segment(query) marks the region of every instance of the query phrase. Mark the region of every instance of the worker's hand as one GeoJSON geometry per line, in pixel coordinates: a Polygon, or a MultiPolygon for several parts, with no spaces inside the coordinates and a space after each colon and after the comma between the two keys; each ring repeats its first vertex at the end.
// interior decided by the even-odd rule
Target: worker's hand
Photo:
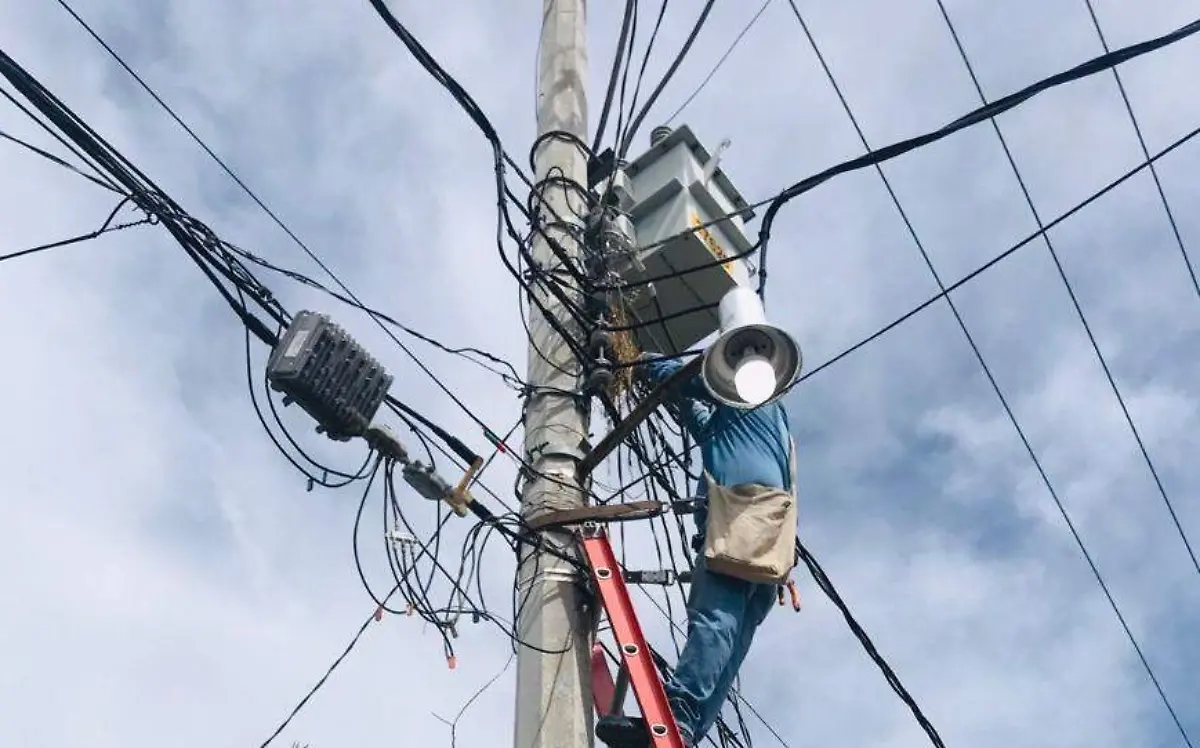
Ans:
{"type": "Polygon", "coordinates": [[[640,379],[645,379],[647,375],[648,371],[646,364],[661,357],[661,354],[650,352],[643,352],[635,360],[636,364],[632,367],[634,377],[640,379]]]}

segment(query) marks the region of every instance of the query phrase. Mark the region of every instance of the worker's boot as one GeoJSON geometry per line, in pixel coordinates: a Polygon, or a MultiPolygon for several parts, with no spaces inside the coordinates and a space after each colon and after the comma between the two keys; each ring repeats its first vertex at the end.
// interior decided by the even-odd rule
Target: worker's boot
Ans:
{"type": "Polygon", "coordinates": [[[619,715],[609,715],[598,719],[595,728],[595,736],[611,748],[651,748],[652,744],[648,727],[644,718],[619,715]]]}

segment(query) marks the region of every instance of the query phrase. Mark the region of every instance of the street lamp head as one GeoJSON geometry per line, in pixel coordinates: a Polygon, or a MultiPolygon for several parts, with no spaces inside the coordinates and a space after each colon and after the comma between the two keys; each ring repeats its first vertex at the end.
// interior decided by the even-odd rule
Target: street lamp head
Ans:
{"type": "Polygon", "coordinates": [[[714,398],[723,404],[742,409],[754,408],[778,398],[799,374],[802,366],[802,355],[798,344],[787,332],[767,322],[761,301],[753,290],[740,286],[726,293],[719,305],[720,335],[704,354],[702,378],[707,389],[714,398]]]}

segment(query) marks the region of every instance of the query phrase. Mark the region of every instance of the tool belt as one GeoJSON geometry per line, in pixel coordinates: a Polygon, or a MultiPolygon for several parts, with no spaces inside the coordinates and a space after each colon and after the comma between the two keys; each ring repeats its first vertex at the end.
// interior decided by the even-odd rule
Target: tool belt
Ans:
{"type": "Polygon", "coordinates": [[[795,442],[790,445],[791,491],[751,483],[722,487],[705,471],[708,493],[708,516],[703,550],[707,566],[710,570],[747,581],[761,583],[784,584],[795,563],[795,546],[798,514],[795,490],[795,442]]]}
{"type": "Polygon", "coordinates": [[[788,491],[748,483],[731,487],[721,486],[708,478],[708,516],[704,547],[707,569],[751,582],[780,584],[785,582],[794,565],[797,513],[795,497],[788,491]]]}

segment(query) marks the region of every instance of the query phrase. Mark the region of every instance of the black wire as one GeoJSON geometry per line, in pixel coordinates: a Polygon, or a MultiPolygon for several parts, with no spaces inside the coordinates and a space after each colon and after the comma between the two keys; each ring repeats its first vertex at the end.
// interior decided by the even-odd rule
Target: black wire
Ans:
{"type": "Polygon", "coordinates": [[[842,614],[852,632],[872,660],[883,673],[888,684],[908,707],[935,747],[945,748],[945,745],[937,731],[887,662],[879,652],[866,632],[857,621],[825,572],[816,559],[797,538],[796,545],[797,553],[809,570],[818,586],[834,604],[842,614]]]}
{"type": "MultiPolygon", "coordinates": [[[[647,42],[637,77],[635,83],[629,109],[632,118],[638,101],[645,72],[666,12],[670,0],[662,0],[659,11],[647,42]]],[[[633,137],[628,131],[629,127],[627,123],[626,130],[618,133],[617,143],[622,144],[633,137]]],[[[620,153],[620,158],[624,158],[628,149],[627,145],[620,153]]]]}
{"type": "Polygon", "coordinates": [[[714,4],[715,0],[706,0],[706,3],[683,45],[660,81],[647,99],[638,113],[632,120],[620,144],[619,157],[623,159],[628,152],[633,138],[654,104],[681,64],[704,25],[714,4]]]}
{"type": "MultiPolygon", "coordinates": [[[[292,710],[289,714],[268,738],[261,744],[260,748],[267,748],[290,723],[299,712],[323,685],[333,672],[350,653],[355,647],[367,629],[375,618],[374,611],[363,623],[343,651],[332,663],[327,670],[292,710]]],[[[384,600],[390,599],[398,589],[393,589],[384,600]]]]}
{"type": "Polygon", "coordinates": [[[773,0],[765,0],[750,20],[741,30],[714,66],[701,82],[674,112],[663,121],[668,126],[706,87],[711,80],[731,55],[746,35],[755,25],[773,0]]]}
{"type": "MultiPolygon", "coordinates": [[[[70,142],[60,133],[54,131],[50,126],[43,122],[24,104],[19,101],[9,93],[5,91],[0,91],[0,95],[10,102],[45,132],[61,144],[69,151],[86,164],[96,171],[96,178],[90,181],[117,194],[124,195],[123,191],[115,184],[110,181],[106,181],[103,171],[95,161],[88,155],[82,152],[76,144],[70,142]]],[[[56,157],[50,157],[51,161],[56,161],[56,157]]]]}
{"type": "MultiPolygon", "coordinates": [[[[110,191],[120,194],[120,190],[113,185],[83,171],[74,165],[51,153],[28,142],[0,130],[0,137],[13,143],[19,145],[41,157],[74,173],[110,191]]],[[[32,114],[17,102],[6,92],[0,92],[7,98],[17,104],[27,114],[32,114]]]]}
{"type": "Polygon", "coordinates": [[[4,52],[0,50],[0,74],[52,124],[127,190],[130,198],[142,210],[162,223],[206,276],[238,316],[264,341],[273,344],[274,336],[267,325],[238,300],[225,283],[229,282],[238,293],[247,295],[276,322],[286,322],[286,314],[267,289],[234,257],[222,248],[214,234],[202,223],[190,217],[143,173],[117,151],[71,110],[4,52]]]}
{"type": "MultiPolygon", "coordinates": [[[[245,302],[245,296],[249,296],[281,327],[289,322],[289,315],[274,296],[235,256],[206,225],[190,216],[141,172],[4,52],[0,50],[0,73],[57,127],[130,191],[130,198],[143,210],[163,224],[210,280],[250,331],[271,346],[278,341],[278,335],[250,312],[245,302]],[[218,276],[222,276],[234,286],[231,292],[218,276]]],[[[389,394],[388,403],[426,426],[469,463],[477,459],[477,455],[456,438],[404,403],[389,394]]],[[[487,427],[409,350],[410,357],[481,426],[487,427]]],[[[386,331],[403,349],[408,350],[391,331],[386,331]]],[[[315,477],[304,471],[311,481],[315,477]]]]}
{"type": "MultiPolygon", "coordinates": [[[[1200,31],[1200,20],[1196,20],[1164,35],[1101,55],[1060,73],[1050,76],[1014,93],[972,111],[935,131],[895,143],[834,166],[800,181],[785,189],[772,199],[764,215],[755,247],[743,253],[713,262],[713,267],[749,254],[757,248],[760,252],[759,275],[759,292],[764,292],[767,275],[766,254],[771,228],[780,208],[786,203],[838,175],[879,164],[913,150],[930,144],[968,127],[988,120],[1017,106],[1045,90],[1108,70],[1119,64],[1177,42],[1200,31]]],[[[705,266],[698,266],[693,272],[705,266]]]]}
{"type": "MultiPolygon", "coordinates": [[[[1184,529],[1173,504],[1131,414],[1108,363],[1100,347],[1048,233],[1043,233],[1041,237],[1049,252],[1074,308],[1117,401],[1128,426],[1149,469],[1161,498],[1186,549],[1196,573],[1200,577],[1200,562],[1184,529]]],[[[1034,204],[1031,194],[997,121],[992,119],[992,125],[1020,188],[1026,203],[1040,229],[1043,225],[1042,218],[1034,204]]],[[[936,0],[980,99],[986,104],[987,100],[955,28],[941,0],[936,0]]],[[[1168,209],[1168,215],[1178,238],[1178,230],[1168,209]]],[[[1158,176],[1152,164],[1149,168],[1156,182],[1158,176]]]]}
{"type": "MultiPolygon", "coordinates": [[[[1200,574],[1200,565],[1137,429],[1112,374],[1095,338],[1048,235],[1043,230],[1042,237],[1049,251],[1070,298],[1098,358],[1130,428],[1158,487],[1160,494],[1181,537],[1198,574],[1200,574]]],[[[1098,582],[1102,588],[1130,642],[1136,651],[1147,674],[1185,742],[1190,747],[1192,743],[1176,711],[1114,600],[1079,536],[1072,525],[1072,531],[1098,582]]],[[[1026,185],[1018,170],[1013,156],[996,122],[992,118],[992,124],[1027,203],[1039,227],[1044,227],[1026,185]]],[[[985,96],[942,0],[936,1],[979,96],[986,103],[985,96]]],[[[1070,527],[1071,523],[1035,457],[1035,464],[1045,480],[1046,485],[1070,527]]],[[[1019,433],[1020,429],[1012,412],[1004,402],[1004,407],[1019,433]]],[[[988,377],[999,396],[1000,390],[989,372],[988,377]]],[[[1033,459],[1033,452],[1022,434],[1022,438],[1033,459]]],[[[947,296],[947,301],[953,309],[953,302],[947,296]]],[[[983,359],[975,349],[982,365],[983,359]]],[[[965,334],[966,329],[960,319],[965,334]]],[[[943,286],[938,278],[939,287],[943,286]]]]}
{"type": "MultiPolygon", "coordinates": [[[[114,60],[132,76],[138,83],[176,122],[276,224],[298,246],[341,288],[344,293],[364,310],[368,309],[346,285],[282,220],[187,124],[103,38],[64,0],[56,0],[114,60]]],[[[486,428],[471,409],[448,388],[396,335],[383,321],[367,312],[376,323],[411,360],[465,413],[480,426],[486,428]]],[[[456,87],[461,96],[474,105],[473,100],[442,70],[444,85],[456,87]]],[[[372,0],[373,6],[388,20],[390,14],[380,0],[372,0]]],[[[483,118],[475,120],[495,137],[495,130],[483,118]]],[[[433,65],[440,71],[440,66],[433,60],[433,65]]]]}
{"type": "Polygon", "coordinates": [[[1092,204],[1176,149],[1200,135],[1200,127],[1197,127],[1154,155],[1148,160],[1136,166],[1032,233],[946,287],[944,292],[940,291],[865,337],[807,372],[786,388],[786,392],[895,329],[918,314],[1012,256],[1019,250],[1035,241],[1045,233],[1092,204]]]}
{"type": "MultiPolygon", "coordinates": [[[[1200,281],[1187,251],[1178,225],[1157,171],[1152,164],[1150,172],[1176,242],[1186,266],[1195,292],[1200,298],[1200,281]]],[[[1145,159],[1149,160],[1150,153],[1137,116],[1135,114],[1119,70],[1112,68],[1113,75],[1145,159]]],[[[1107,40],[1100,25],[1092,0],[1085,0],[1088,11],[1102,46],[1106,53],[1110,52],[1107,40]]]]}
{"type": "Polygon", "coordinates": [[[297,271],[282,267],[235,245],[228,245],[231,251],[251,262],[328,295],[349,306],[367,313],[413,337],[451,355],[455,355],[500,376],[510,383],[520,386],[525,384],[513,365],[500,357],[485,350],[473,347],[450,347],[435,338],[402,323],[385,313],[362,304],[297,271]],[[505,371],[499,371],[487,365],[486,361],[504,367],[505,371]],[[473,354],[485,360],[481,361],[467,354],[473,354]]]}
{"type": "Polygon", "coordinates": [[[0,255],[0,262],[18,258],[95,239],[105,234],[152,223],[153,221],[149,218],[113,225],[110,218],[106,223],[97,230],[65,239],[0,255]]]}
{"type": "Polygon", "coordinates": [[[616,88],[620,73],[622,60],[626,47],[630,42],[629,36],[630,26],[637,0],[625,0],[622,23],[617,46],[607,88],[591,150],[595,153],[600,149],[613,101],[616,88]]]}

